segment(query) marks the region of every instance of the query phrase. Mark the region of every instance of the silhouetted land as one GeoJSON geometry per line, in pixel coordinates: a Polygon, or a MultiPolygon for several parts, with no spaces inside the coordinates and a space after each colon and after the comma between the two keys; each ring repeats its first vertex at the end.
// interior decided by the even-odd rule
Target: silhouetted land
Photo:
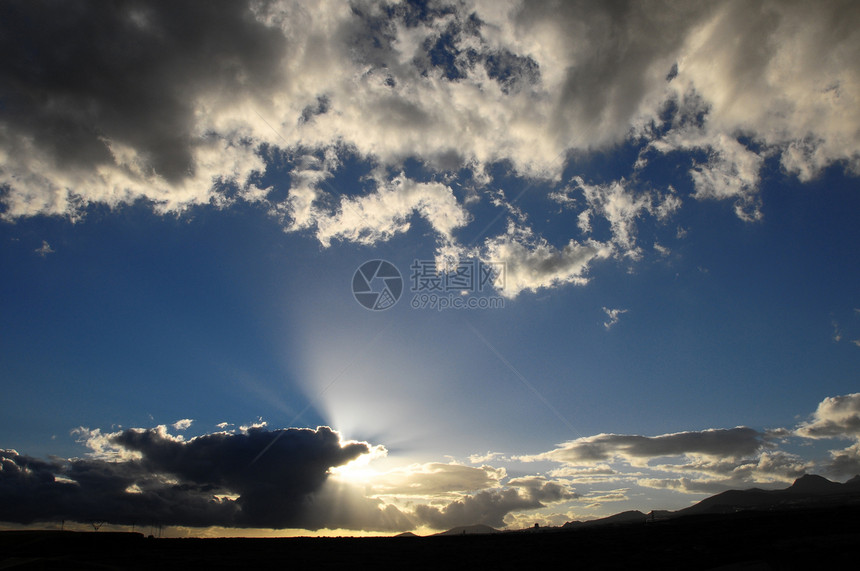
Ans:
{"type": "Polygon", "coordinates": [[[372,538],[203,539],[155,539],[132,533],[33,531],[0,532],[0,569],[76,569],[111,568],[128,569],[277,568],[310,569],[344,568],[389,569],[531,569],[550,564],[569,569],[747,569],[856,568],[860,543],[860,505],[836,507],[678,516],[664,521],[624,523],[578,528],[554,528],[482,535],[372,538]]]}

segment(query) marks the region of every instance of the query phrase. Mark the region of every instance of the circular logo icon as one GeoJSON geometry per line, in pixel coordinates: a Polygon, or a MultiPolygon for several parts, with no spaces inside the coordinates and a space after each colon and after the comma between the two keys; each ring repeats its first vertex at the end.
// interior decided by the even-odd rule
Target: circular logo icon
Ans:
{"type": "Polygon", "coordinates": [[[388,261],[382,260],[374,260],[363,263],[355,272],[352,282],[352,291],[357,302],[369,310],[380,311],[392,307],[399,299],[403,290],[403,279],[398,269],[388,261]]]}

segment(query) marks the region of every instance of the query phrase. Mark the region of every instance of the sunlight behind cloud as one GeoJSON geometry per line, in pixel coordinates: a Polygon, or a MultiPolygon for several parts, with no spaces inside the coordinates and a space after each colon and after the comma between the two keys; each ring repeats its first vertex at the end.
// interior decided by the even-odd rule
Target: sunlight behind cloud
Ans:
{"type": "Polygon", "coordinates": [[[478,524],[502,528],[608,515],[614,510],[676,509],[712,492],[756,486],[771,490],[811,472],[848,480],[860,471],[860,396],[857,392],[860,173],[860,4],[852,0],[792,1],[368,0],[94,1],[5,0],[0,7],[0,372],[0,516],[17,525],[58,521],[162,522],[178,535],[273,529],[390,533],[478,524]]]}

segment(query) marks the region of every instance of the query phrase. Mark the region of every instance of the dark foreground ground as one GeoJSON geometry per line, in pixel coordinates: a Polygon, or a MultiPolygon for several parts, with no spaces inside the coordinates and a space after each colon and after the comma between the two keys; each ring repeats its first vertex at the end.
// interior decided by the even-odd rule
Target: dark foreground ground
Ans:
{"type": "Polygon", "coordinates": [[[721,516],[690,516],[673,520],[565,531],[544,530],[476,536],[375,538],[204,539],[155,539],[132,533],[25,531],[0,532],[0,569],[216,569],[220,568],[345,569],[533,569],[551,565],[567,569],[739,569],[747,571],[777,569],[857,569],[860,562],[860,507],[847,507],[834,509],[775,512],[746,512],[721,516]]]}

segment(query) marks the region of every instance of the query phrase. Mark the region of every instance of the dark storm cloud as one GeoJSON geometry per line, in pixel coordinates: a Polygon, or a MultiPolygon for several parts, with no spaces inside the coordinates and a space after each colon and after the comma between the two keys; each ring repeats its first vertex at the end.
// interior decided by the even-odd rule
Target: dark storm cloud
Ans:
{"type": "Polygon", "coordinates": [[[237,434],[209,434],[185,442],[157,429],[131,429],[109,436],[112,443],[141,456],[133,460],[111,461],[100,459],[83,459],[42,461],[8,450],[0,453],[0,520],[24,523],[65,519],[80,521],[97,520],[120,524],[143,522],[193,526],[278,527],[306,527],[312,502],[311,496],[325,484],[329,468],[344,464],[370,450],[366,443],[342,443],[338,434],[326,427],[315,429],[288,429],[272,431],[256,428],[237,434]]]}
{"type": "Polygon", "coordinates": [[[120,524],[145,523],[179,524],[193,526],[224,525],[236,521],[240,514],[236,502],[217,500],[206,487],[166,483],[155,475],[147,473],[138,462],[111,462],[86,460],[45,462],[7,450],[0,453],[0,521],[27,523],[46,521],[71,520],[80,522],[103,521],[120,524]]]}
{"type": "Polygon", "coordinates": [[[148,161],[144,168],[172,182],[193,174],[195,167],[192,151],[196,141],[194,103],[197,94],[228,99],[250,96],[278,79],[278,63],[285,50],[286,40],[279,30],[271,29],[254,19],[246,2],[216,0],[209,2],[148,2],[125,0],[112,2],[4,2],[0,8],[0,94],[3,110],[0,143],[4,149],[28,148],[20,143],[26,139],[63,169],[88,169],[115,162],[108,142],[121,143],[138,151],[148,161]]]}

